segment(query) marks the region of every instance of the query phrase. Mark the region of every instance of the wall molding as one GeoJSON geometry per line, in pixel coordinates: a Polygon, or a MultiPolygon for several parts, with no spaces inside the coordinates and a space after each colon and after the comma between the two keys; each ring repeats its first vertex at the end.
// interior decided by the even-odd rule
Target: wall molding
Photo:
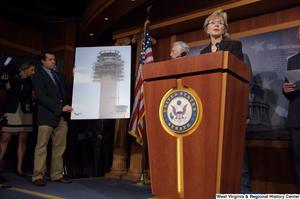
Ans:
{"type": "MultiPolygon", "coordinates": [[[[214,12],[214,11],[219,9],[226,10],[227,10],[243,6],[253,3],[261,1],[262,0],[243,0],[225,5],[220,6],[216,7],[206,10],[180,17],[166,21],[162,22],[152,25],[149,26],[149,31],[168,26],[172,25],[186,21],[196,19],[205,16],[209,15],[214,12]]],[[[119,34],[113,35],[113,40],[129,36],[143,32],[143,28],[139,28],[134,30],[119,34]]]]}
{"type": "Polygon", "coordinates": [[[73,46],[67,45],[63,45],[61,46],[60,46],[53,48],[50,49],[51,51],[56,52],[64,50],[68,50],[72,52],[75,52],[75,47],[73,46]]]}
{"type": "Polygon", "coordinates": [[[16,43],[1,39],[0,40],[0,44],[1,44],[14,48],[27,52],[37,55],[41,54],[40,53],[40,50],[38,50],[31,48],[18,44],[16,44],[16,43]]]}
{"type": "MultiPolygon", "coordinates": [[[[41,51],[42,50],[38,50],[21,45],[16,43],[1,39],[0,40],[0,44],[1,44],[14,48],[27,52],[37,55],[39,55],[41,51]]],[[[67,51],[75,52],[75,47],[73,46],[67,45],[63,45],[61,46],[60,46],[53,48],[50,49],[51,51],[56,52],[64,50],[69,50],[67,51]]]]}
{"type": "Polygon", "coordinates": [[[246,146],[249,147],[263,147],[280,148],[291,148],[291,144],[289,140],[246,140],[246,146]]]}

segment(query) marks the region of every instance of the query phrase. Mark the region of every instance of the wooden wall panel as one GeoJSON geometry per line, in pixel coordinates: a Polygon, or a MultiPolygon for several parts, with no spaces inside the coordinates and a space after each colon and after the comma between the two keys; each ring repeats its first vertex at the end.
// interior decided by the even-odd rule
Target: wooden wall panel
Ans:
{"type": "Polygon", "coordinates": [[[21,54],[33,56],[37,56],[38,54],[36,53],[40,51],[34,50],[35,51],[30,51],[30,52],[25,49],[21,47],[22,48],[17,48],[3,44],[0,43],[0,51],[3,52],[7,52],[17,54],[21,54]]]}
{"type": "Polygon", "coordinates": [[[291,148],[264,147],[247,147],[248,162],[250,177],[252,188],[254,192],[263,193],[296,193],[295,178],[296,174],[292,152],[291,148]]]}
{"type": "Polygon", "coordinates": [[[58,23],[56,29],[52,31],[45,33],[44,43],[43,44],[43,48],[48,49],[56,48],[63,45],[68,45],[74,47],[75,45],[76,25],[76,23],[72,21],[64,21],[66,22],[58,23]]]}
{"type": "Polygon", "coordinates": [[[249,168],[252,172],[250,173],[251,177],[251,180],[258,181],[262,181],[279,183],[294,184],[296,180],[292,177],[295,176],[295,172],[292,168],[294,167],[293,155],[292,154],[292,149],[287,148],[255,147],[247,147],[247,151],[249,163],[249,168]]]}
{"type": "Polygon", "coordinates": [[[187,43],[189,43],[202,40],[208,39],[208,38],[204,32],[203,30],[198,30],[196,31],[195,31],[183,34],[177,35],[176,34],[177,40],[178,41],[183,41],[187,43]]]}
{"type": "MultiPolygon", "coordinates": [[[[5,41],[14,43],[22,46],[40,51],[42,49],[43,33],[36,31],[5,19],[1,18],[0,19],[1,29],[6,31],[0,31],[0,44],[3,44],[5,41]]],[[[10,52],[10,51],[5,50],[1,50],[1,51],[10,52]]],[[[16,52],[17,54],[17,50],[15,50],[16,52]]]]}
{"type": "Polygon", "coordinates": [[[170,55],[171,51],[170,49],[171,43],[170,38],[165,38],[157,40],[156,44],[152,47],[153,54],[154,60],[154,62],[158,62],[168,60],[170,59],[170,55]]]}
{"type": "Polygon", "coordinates": [[[72,70],[74,66],[74,62],[75,56],[74,51],[66,50],[62,50],[58,51],[54,51],[57,58],[60,59],[64,60],[64,66],[63,73],[70,82],[72,78],[72,70]]]}
{"type": "Polygon", "coordinates": [[[63,72],[65,76],[66,76],[69,81],[71,81],[73,75],[72,71],[73,72],[74,63],[75,59],[75,52],[73,51],[67,51],[66,50],[64,59],[65,61],[65,65],[64,70],[63,72]]]}
{"type": "Polygon", "coordinates": [[[39,56],[38,55],[41,51],[47,49],[51,50],[56,53],[56,58],[65,60],[64,68],[64,72],[67,78],[67,79],[71,80],[72,76],[72,69],[74,65],[74,58],[76,30],[76,23],[72,21],[66,21],[62,23],[58,23],[56,29],[52,31],[46,33],[42,33],[20,25],[5,19],[0,18],[0,23],[5,31],[0,31],[0,51],[19,54],[39,56]]]}
{"type": "Polygon", "coordinates": [[[235,22],[229,24],[229,28],[228,32],[232,34],[234,33],[238,33],[255,29],[264,28],[265,28],[265,32],[273,31],[268,28],[268,27],[274,25],[285,23],[298,20],[300,19],[299,15],[300,11],[300,7],[296,7],[291,9],[268,14],[253,18],[243,20],[235,22]]]}
{"type": "Polygon", "coordinates": [[[72,69],[74,65],[75,51],[75,45],[76,27],[76,23],[72,21],[64,21],[66,22],[59,23],[56,28],[56,29],[50,32],[46,33],[45,32],[45,37],[43,47],[43,49],[48,49],[54,52],[56,56],[57,59],[61,59],[64,60],[64,68],[63,72],[69,81],[72,79],[72,69]]]}
{"type": "MultiPolygon", "coordinates": [[[[300,25],[300,19],[299,15],[300,11],[300,7],[293,8],[277,12],[263,15],[257,17],[251,18],[229,23],[228,33],[230,33],[233,39],[235,38],[258,34],[285,28],[300,25]]],[[[183,41],[187,43],[191,47],[207,44],[209,43],[209,39],[204,33],[203,29],[195,31],[176,35],[176,41],[183,41]]],[[[165,46],[161,46],[155,49],[154,60],[157,61],[164,61],[170,58],[166,56],[160,57],[164,50],[165,51],[168,46],[166,40],[171,40],[171,34],[170,37],[155,40],[160,44],[161,40],[166,43],[161,43],[161,45],[165,44],[165,46]],[[159,56],[158,60],[155,55],[159,56]]],[[[171,46],[169,50],[170,52],[171,46]]]]}

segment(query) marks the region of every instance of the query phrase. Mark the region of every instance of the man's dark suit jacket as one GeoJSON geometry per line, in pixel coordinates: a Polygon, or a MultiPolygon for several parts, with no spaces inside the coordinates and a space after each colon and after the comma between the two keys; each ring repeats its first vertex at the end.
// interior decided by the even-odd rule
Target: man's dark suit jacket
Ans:
{"type": "MultiPolygon", "coordinates": [[[[229,39],[225,37],[223,37],[222,41],[220,43],[220,51],[228,51],[230,52],[241,60],[244,61],[244,59],[242,49],[242,43],[240,41],[234,40],[229,39]]],[[[211,42],[207,47],[203,49],[200,53],[201,54],[211,53],[211,42]]]]}
{"type": "Polygon", "coordinates": [[[37,125],[46,125],[56,127],[59,123],[62,116],[64,117],[64,113],[61,111],[66,104],[66,92],[72,92],[72,83],[69,82],[62,73],[55,72],[60,82],[63,94],[64,101],[61,99],[59,92],[56,87],[55,84],[44,68],[39,68],[35,74],[32,80],[34,89],[37,99],[38,104],[37,111],[38,116],[37,117],[37,125]]]}
{"type": "Polygon", "coordinates": [[[32,93],[32,88],[31,81],[26,79],[24,79],[20,80],[18,77],[17,79],[13,79],[9,81],[10,85],[10,89],[7,90],[6,93],[8,99],[8,103],[6,109],[6,113],[14,113],[16,112],[19,105],[20,102],[23,113],[32,113],[33,108],[32,105],[32,101],[31,97],[32,93]],[[30,109],[28,112],[26,109],[26,104],[30,105],[30,109]]]}
{"type": "MultiPolygon", "coordinates": [[[[295,128],[300,128],[300,92],[299,90],[295,90],[295,91],[289,93],[285,93],[283,92],[284,95],[289,101],[288,120],[287,122],[288,126],[288,127],[295,128]]],[[[297,54],[293,56],[294,57],[289,58],[288,63],[287,70],[293,70],[300,69],[300,53],[297,54]]],[[[288,82],[287,78],[285,82],[288,82]]]]}

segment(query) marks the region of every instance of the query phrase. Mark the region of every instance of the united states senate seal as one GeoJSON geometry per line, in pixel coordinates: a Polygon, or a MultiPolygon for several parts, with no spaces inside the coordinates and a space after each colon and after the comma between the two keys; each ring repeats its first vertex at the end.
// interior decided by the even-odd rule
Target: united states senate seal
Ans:
{"type": "Polygon", "coordinates": [[[163,126],[167,132],[171,133],[181,134],[185,133],[191,130],[195,125],[199,119],[199,116],[202,115],[202,105],[200,100],[196,93],[191,89],[186,88],[180,89],[173,88],[167,92],[161,101],[160,106],[160,119],[163,126]]]}

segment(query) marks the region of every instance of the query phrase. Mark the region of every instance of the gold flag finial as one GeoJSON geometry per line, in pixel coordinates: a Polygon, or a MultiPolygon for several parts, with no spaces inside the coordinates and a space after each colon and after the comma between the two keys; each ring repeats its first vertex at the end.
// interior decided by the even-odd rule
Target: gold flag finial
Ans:
{"type": "Polygon", "coordinates": [[[152,5],[151,5],[147,7],[147,20],[149,20],[150,9],[152,8],[152,5]]]}

